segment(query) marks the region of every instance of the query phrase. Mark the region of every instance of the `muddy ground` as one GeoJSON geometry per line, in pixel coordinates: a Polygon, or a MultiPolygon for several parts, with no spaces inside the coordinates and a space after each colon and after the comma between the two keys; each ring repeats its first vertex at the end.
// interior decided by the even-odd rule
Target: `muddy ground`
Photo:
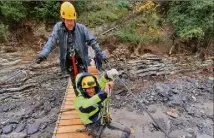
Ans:
{"type": "Polygon", "coordinates": [[[212,86],[214,82],[206,77],[199,76],[197,77],[181,76],[174,78],[169,78],[163,81],[155,81],[140,91],[134,92],[138,100],[137,102],[132,94],[120,95],[116,95],[115,99],[112,106],[114,107],[113,114],[113,118],[117,121],[123,124],[127,124],[129,127],[133,127],[135,131],[135,138],[165,138],[164,134],[160,130],[156,124],[150,118],[145,110],[143,110],[142,106],[147,108],[148,112],[152,114],[162,128],[173,138],[213,138],[213,90],[212,86]]]}
{"type": "MultiPolygon", "coordinates": [[[[116,68],[122,73],[121,78],[131,90],[137,99],[137,101],[125,88],[120,81],[116,81],[112,103],[112,116],[113,120],[128,126],[134,128],[135,132],[131,137],[140,138],[165,138],[165,136],[142,108],[145,107],[154,117],[162,128],[173,138],[211,138],[214,136],[213,131],[213,79],[211,67],[211,60],[203,61],[196,60],[195,57],[185,57],[181,60],[174,57],[158,57],[149,55],[137,59],[126,63],[120,61],[112,62],[112,67],[116,68]],[[184,64],[188,61],[188,65],[184,64]]],[[[57,118],[57,113],[60,108],[68,80],[68,75],[63,75],[60,73],[56,55],[52,55],[53,58],[39,65],[31,64],[33,59],[25,57],[19,52],[6,53],[2,50],[0,60],[1,65],[0,78],[1,82],[0,97],[0,138],[50,138],[55,126],[57,118]],[[23,71],[19,75],[9,78],[15,74],[19,70],[23,71]]]]}

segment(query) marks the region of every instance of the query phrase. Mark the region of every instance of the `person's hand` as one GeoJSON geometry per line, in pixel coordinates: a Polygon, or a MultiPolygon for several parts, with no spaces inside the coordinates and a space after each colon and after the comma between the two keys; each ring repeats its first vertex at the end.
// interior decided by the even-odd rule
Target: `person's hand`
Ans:
{"type": "Polygon", "coordinates": [[[109,93],[112,88],[113,90],[114,84],[111,80],[111,82],[106,83],[104,90],[105,93],[109,93]]]}
{"type": "Polygon", "coordinates": [[[117,70],[116,69],[112,69],[106,72],[108,78],[112,79],[112,80],[116,78],[119,74],[117,70]]]}
{"type": "Polygon", "coordinates": [[[46,57],[37,56],[35,61],[38,65],[39,64],[43,61],[46,60],[46,57]]]}
{"type": "Polygon", "coordinates": [[[107,63],[108,62],[108,58],[104,55],[101,60],[103,61],[101,62],[107,63]]]}
{"type": "Polygon", "coordinates": [[[108,60],[107,56],[103,53],[105,52],[102,52],[98,55],[101,55],[97,57],[100,57],[100,60],[105,63],[109,62],[108,61],[108,60]]]}

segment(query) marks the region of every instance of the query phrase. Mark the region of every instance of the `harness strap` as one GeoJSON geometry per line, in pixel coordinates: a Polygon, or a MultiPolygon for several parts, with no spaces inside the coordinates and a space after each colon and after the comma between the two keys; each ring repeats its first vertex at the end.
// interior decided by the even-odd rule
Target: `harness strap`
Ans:
{"type": "Polygon", "coordinates": [[[77,68],[75,56],[73,56],[71,57],[73,69],[74,75],[74,77],[75,79],[78,73],[78,68],[77,68]]]}
{"type": "Polygon", "coordinates": [[[111,106],[110,108],[111,100],[111,89],[109,89],[109,91],[107,99],[104,101],[103,106],[104,106],[102,110],[101,111],[101,124],[103,125],[107,125],[112,122],[110,121],[112,120],[110,114],[110,110],[111,106]]]}

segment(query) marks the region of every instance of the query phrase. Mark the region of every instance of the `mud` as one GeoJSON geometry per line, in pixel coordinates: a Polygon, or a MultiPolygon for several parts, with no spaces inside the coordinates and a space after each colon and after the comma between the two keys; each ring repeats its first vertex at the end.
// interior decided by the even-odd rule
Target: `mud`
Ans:
{"type": "Polygon", "coordinates": [[[2,62],[0,77],[1,75],[0,104],[0,138],[23,138],[27,137],[32,138],[50,138],[54,129],[55,123],[58,117],[57,112],[59,111],[67,84],[68,77],[61,75],[57,66],[52,63],[46,63],[47,65],[43,64],[39,66],[32,64],[32,66],[28,66],[33,62],[24,61],[25,57],[21,56],[21,53],[7,55],[6,57],[4,53],[1,53],[2,57],[1,64],[2,62]],[[13,56],[21,60],[14,63],[14,59],[13,56]],[[2,83],[3,79],[4,80],[9,80],[5,83],[2,83]],[[7,79],[12,76],[13,79],[7,79]],[[18,75],[14,76],[18,71],[18,75]],[[5,58],[9,58],[6,61],[5,58]]]}
{"type": "MultiPolygon", "coordinates": [[[[200,68],[194,72],[189,71],[188,73],[184,74],[171,73],[158,75],[154,77],[150,75],[144,76],[130,77],[131,68],[125,69],[123,63],[113,62],[112,66],[124,73],[121,78],[137,97],[137,102],[131,94],[130,95],[119,81],[116,81],[116,86],[114,90],[112,105],[112,120],[118,122],[130,127],[134,128],[135,132],[132,136],[134,138],[165,138],[165,136],[147,114],[145,110],[143,110],[142,106],[146,107],[148,111],[152,114],[162,128],[173,138],[209,138],[213,137],[213,77],[209,69],[206,75],[203,74],[203,69],[200,68]]],[[[28,65],[32,62],[25,61],[26,57],[23,57],[21,53],[1,53],[0,61],[1,65],[1,69],[0,74],[1,78],[0,101],[0,138],[50,138],[54,129],[57,118],[57,113],[60,108],[64,94],[68,79],[68,76],[60,73],[56,55],[54,56],[56,60],[47,61],[39,65],[28,65]],[[6,79],[19,70],[23,71],[19,75],[5,83],[1,82],[6,79]]],[[[169,63],[173,65],[173,61],[169,63]]],[[[172,69],[172,66],[167,67],[172,69]]],[[[164,63],[168,64],[169,62],[164,63]]]]}
{"type": "Polygon", "coordinates": [[[159,81],[151,83],[149,86],[143,88],[142,91],[136,92],[134,93],[138,100],[134,99],[132,95],[128,93],[115,95],[112,106],[114,109],[112,113],[115,121],[128,125],[130,127],[134,128],[135,132],[132,137],[139,138],[165,138],[164,134],[158,127],[143,108],[144,107],[152,114],[162,128],[173,138],[213,138],[213,119],[214,121],[213,112],[213,79],[206,76],[200,75],[196,75],[198,76],[193,78],[188,76],[176,76],[176,79],[172,78],[169,78],[164,81],[159,82],[159,81]]]}

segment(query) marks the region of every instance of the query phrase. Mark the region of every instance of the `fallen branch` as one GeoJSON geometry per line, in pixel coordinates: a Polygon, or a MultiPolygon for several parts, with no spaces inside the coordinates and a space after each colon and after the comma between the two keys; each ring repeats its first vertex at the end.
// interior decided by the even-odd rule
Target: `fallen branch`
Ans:
{"type": "Polygon", "coordinates": [[[22,91],[28,89],[32,87],[36,87],[35,86],[39,84],[37,83],[30,83],[32,84],[28,84],[18,88],[14,88],[4,89],[0,90],[0,94],[6,93],[7,92],[11,92],[22,91]]]}
{"type": "Polygon", "coordinates": [[[60,110],[57,114],[70,111],[76,110],[73,108],[68,109],[60,110]]]}
{"type": "Polygon", "coordinates": [[[101,35],[103,35],[117,28],[118,26],[118,25],[114,27],[100,34],[101,35]]]}

